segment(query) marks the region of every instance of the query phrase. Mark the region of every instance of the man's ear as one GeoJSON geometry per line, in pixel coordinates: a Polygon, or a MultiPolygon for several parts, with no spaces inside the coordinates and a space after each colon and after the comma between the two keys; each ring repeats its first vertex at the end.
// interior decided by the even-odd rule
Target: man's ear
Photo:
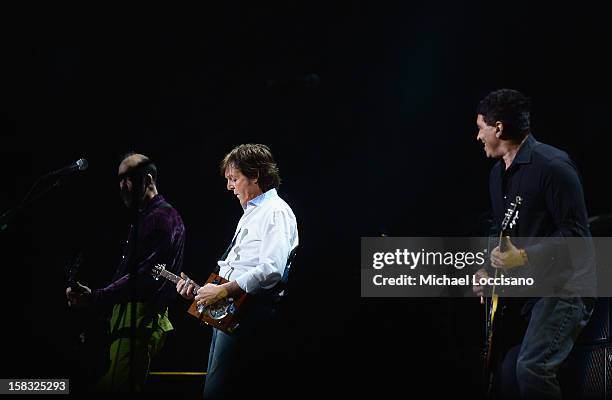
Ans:
{"type": "Polygon", "coordinates": [[[496,121],[495,126],[495,134],[498,139],[502,137],[504,127],[502,122],[500,121],[496,121]]]}
{"type": "Polygon", "coordinates": [[[152,184],[154,184],[153,178],[151,174],[147,174],[145,177],[145,188],[149,187],[152,184]]]}

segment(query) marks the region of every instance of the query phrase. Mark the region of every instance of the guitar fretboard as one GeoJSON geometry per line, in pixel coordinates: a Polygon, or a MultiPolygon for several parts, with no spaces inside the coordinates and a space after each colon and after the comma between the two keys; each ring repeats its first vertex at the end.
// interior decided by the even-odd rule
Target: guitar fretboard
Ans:
{"type": "MultiPolygon", "coordinates": [[[[174,283],[178,283],[178,281],[182,278],[164,269],[160,272],[160,276],[164,277],[165,279],[169,280],[174,283]]],[[[196,292],[201,287],[192,281],[194,285],[194,292],[196,292]]]]}
{"type": "Polygon", "coordinates": [[[500,252],[504,252],[508,250],[507,249],[506,242],[501,238],[505,235],[505,231],[504,233],[503,231],[499,238],[498,247],[499,245],[499,250],[500,252]]]}

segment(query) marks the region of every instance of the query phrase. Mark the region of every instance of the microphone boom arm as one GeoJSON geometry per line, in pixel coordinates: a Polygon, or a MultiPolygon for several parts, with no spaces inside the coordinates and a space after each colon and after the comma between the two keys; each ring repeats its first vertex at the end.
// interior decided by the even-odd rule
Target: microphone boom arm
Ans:
{"type": "Polygon", "coordinates": [[[62,179],[66,172],[72,172],[77,170],[82,171],[88,167],[88,162],[84,159],[80,159],[70,166],[46,174],[38,178],[31,187],[21,202],[13,208],[6,211],[0,215],[0,232],[6,230],[11,222],[15,219],[18,214],[29,205],[33,203],[47,193],[53,189],[60,186],[62,179]],[[53,184],[49,185],[35,193],[35,189],[39,187],[41,182],[43,182],[50,177],[55,177],[53,184]]]}

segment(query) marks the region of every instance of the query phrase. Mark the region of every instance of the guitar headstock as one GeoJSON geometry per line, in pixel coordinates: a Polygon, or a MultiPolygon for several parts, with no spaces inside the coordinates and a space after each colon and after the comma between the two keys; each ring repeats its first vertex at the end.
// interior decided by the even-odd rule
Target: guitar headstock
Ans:
{"type": "Polygon", "coordinates": [[[522,202],[522,198],[517,195],[514,202],[510,203],[510,206],[507,210],[503,219],[501,228],[503,236],[506,236],[509,232],[511,230],[516,226],[519,216],[519,209],[522,202]]]}
{"type": "Polygon", "coordinates": [[[166,264],[157,264],[152,268],[151,273],[152,275],[155,280],[158,280],[162,273],[165,269],[166,264]]]}
{"type": "Polygon", "coordinates": [[[83,255],[80,251],[66,266],[66,279],[68,287],[76,287],[76,276],[79,270],[83,260],[83,255]]]}

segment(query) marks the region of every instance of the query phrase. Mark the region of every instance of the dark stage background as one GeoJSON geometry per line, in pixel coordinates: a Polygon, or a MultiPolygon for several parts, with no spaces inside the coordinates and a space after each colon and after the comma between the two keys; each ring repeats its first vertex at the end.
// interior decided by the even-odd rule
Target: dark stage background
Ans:
{"type": "MultiPolygon", "coordinates": [[[[286,348],[290,394],[379,394],[422,390],[470,395],[477,392],[482,340],[482,308],[472,299],[361,299],[359,291],[359,249],[361,236],[439,236],[483,234],[480,221],[488,208],[488,173],[493,161],[487,160],[476,137],[475,110],[478,100],[491,90],[506,87],[517,88],[533,98],[532,128],[537,139],[568,151],[581,170],[590,216],[612,213],[608,186],[612,66],[606,56],[611,30],[605,8],[592,6],[540,9],[533,6],[448,4],[376,6],[349,2],[275,6],[236,4],[148,16],[108,10],[44,10],[5,13],[2,36],[1,177],[0,211],[16,206],[38,176],[83,157],[90,161],[90,168],[65,180],[64,184],[27,209],[0,236],[4,317],[1,377],[70,377],[76,390],[97,372],[99,346],[77,347],[81,316],[65,306],[64,265],[80,249],[86,255],[80,280],[95,288],[109,283],[126,233],[125,214],[119,199],[116,172],[119,155],[131,149],[148,155],[159,164],[159,191],[181,212],[188,231],[184,270],[199,281],[205,279],[229,241],[242,211],[217,171],[222,155],[240,143],[266,143],[275,154],[284,180],[278,193],[291,205],[298,219],[301,246],[291,275],[291,293],[284,322],[289,333],[279,346],[286,348]]],[[[187,302],[177,301],[170,314],[176,329],[152,369],[159,371],[204,371],[211,332],[185,313],[187,302]]],[[[200,378],[187,379],[172,386],[156,380],[159,390],[200,392],[200,378]]]]}

